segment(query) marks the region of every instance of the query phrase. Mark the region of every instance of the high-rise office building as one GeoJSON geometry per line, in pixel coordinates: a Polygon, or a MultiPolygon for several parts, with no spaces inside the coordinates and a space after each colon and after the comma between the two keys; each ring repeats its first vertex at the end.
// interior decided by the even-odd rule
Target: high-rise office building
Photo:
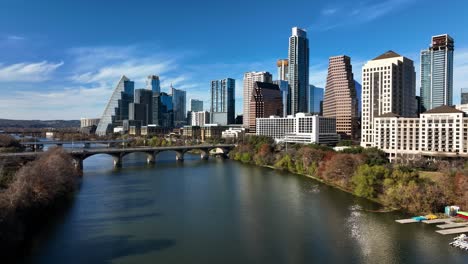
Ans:
{"type": "Polygon", "coordinates": [[[146,89],[152,91],[154,95],[156,95],[160,93],[160,83],[159,76],[153,75],[151,75],[147,77],[146,82],[146,89]]]}
{"type": "Polygon", "coordinates": [[[117,126],[122,126],[123,120],[128,120],[129,116],[129,104],[133,102],[134,98],[134,82],[129,80],[126,76],[122,76],[113,92],[109,101],[106,106],[96,130],[96,134],[101,135],[105,135],[113,132],[113,128],[117,126]]]}
{"type": "Polygon", "coordinates": [[[278,80],[287,81],[288,79],[288,74],[289,66],[288,59],[280,59],[277,61],[278,73],[278,80]]]}
{"type": "Polygon", "coordinates": [[[322,88],[317,87],[313,85],[309,85],[309,110],[308,112],[313,114],[316,115],[322,115],[322,104],[324,96],[324,89],[322,88]]]}
{"type": "Polygon", "coordinates": [[[180,90],[175,88],[171,86],[172,102],[173,106],[174,118],[174,126],[179,127],[185,125],[186,119],[186,91],[180,90]]]}
{"type": "Polygon", "coordinates": [[[421,97],[423,112],[442,105],[453,105],[453,63],[454,41],[447,33],[443,35],[433,36],[431,45],[429,49],[421,51],[421,89],[420,93],[421,97]]]}
{"type": "Polygon", "coordinates": [[[256,118],[261,118],[268,117],[272,115],[279,116],[283,114],[283,105],[281,92],[278,85],[270,83],[260,82],[255,82],[250,103],[250,107],[249,118],[250,116],[249,129],[251,131],[256,131],[256,118]]]}
{"type": "Polygon", "coordinates": [[[166,93],[162,92],[153,96],[153,124],[157,126],[166,128],[170,128],[174,127],[174,118],[173,97],[166,93]]]}
{"type": "MultiPolygon", "coordinates": [[[[134,103],[143,105],[145,109],[143,110],[144,112],[144,119],[138,119],[134,116],[130,115],[130,120],[138,120],[142,121],[142,125],[146,125],[151,124],[153,119],[152,116],[153,111],[152,110],[152,102],[153,92],[152,90],[144,89],[135,89],[134,96],[134,103]]],[[[137,108],[138,110],[138,105],[137,108]]]]}
{"type": "Polygon", "coordinates": [[[267,72],[248,72],[244,74],[243,85],[243,127],[248,128],[250,124],[249,112],[250,110],[250,100],[252,95],[252,91],[254,88],[254,83],[258,81],[259,82],[263,82],[272,83],[272,77],[271,73],[267,72]]]}
{"type": "Polygon", "coordinates": [[[282,116],[285,117],[288,115],[289,115],[288,109],[290,109],[290,89],[288,81],[282,80],[276,80],[272,82],[278,86],[281,92],[282,96],[283,111],[282,116]]]}
{"type": "Polygon", "coordinates": [[[227,112],[227,120],[228,124],[235,124],[235,79],[227,78],[222,80],[215,80],[211,81],[211,99],[210,112],[212,113],[227,112]]]}
{"type": "Polygon", "coordinates": [[[346,137],[356,138],[357,129],[358,105],[354,79],[350,57],[346,56],[336,56],[334,57],[330,57],[328,71],[327,80],[323,102],[323,116],[336,118],[336,132],[346,137]]]}
{"type": "Polygon", "coordinates": [[[461,89],[461,104],[468,104],[468,88],[463,88],[465,89],[461,89]]]}
{"type": "Polygon", "coordinates": [[[309,46],[306,31],[295,27],[292,30],[292,35],[289,39],[289,47],[288,56],[289,70],[288,69],[289,78],[288,79],[291,91],[291,108],[290,113],[293,114],[300,112],[307,112],[308,110],[309,68],[309,46]]]}
{"type": "Polygon", "coordinates": [[[190,100],[190,104],[191,108],[190,111],[194,112],[198,112],[203,111],[203,101],[201,100],[196,99],[192,99],[190,100]]]}
{"type": "Polygon", "coordinates": [[[415,71],[413,61],[392,51],[389,51],[368,62],[363,66],[362,75],[362,103],[361,132],[362,130],[361,145],[364,147],[373,147],[373,138],[375,131],[374,122],[374,118],[387,113],[391,113],[406,117],[414,117],[416,113],[415,86],[415,71]]]}

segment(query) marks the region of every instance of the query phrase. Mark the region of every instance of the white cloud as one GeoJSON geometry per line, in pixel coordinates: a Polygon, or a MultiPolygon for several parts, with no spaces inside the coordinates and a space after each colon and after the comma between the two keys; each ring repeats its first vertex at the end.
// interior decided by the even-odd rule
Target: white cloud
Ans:
{"type": "Polygon", "coordinates": [[[335,14],[338,10],[339,9],[333,8],[329,8],[327,9],[323,9],[321,12],[322,15],[326,16],[335,14]]]}
{"type": "Polygon", "coordinates": [[[40,82],[45,81],[50,79],[52,74],[60,67],[64,64],[63,62],[55,63],[50,63],[47,61],[41,61],[43,62],[29,63],[20,63],[8,65],[4,65],[0,64],[0,82],[40,82]]]}
{"type": "Polygon", "coordinates": [[[8,41],[9,40],[12,41],[16,41],[25,40],[25,37],[16,35],[10,35],[6,37],[8,41]]]}
{"type": "Polygon", "coordinates": [[[104,87],[98,86],[91,88],[79,86],[77,87],[71,87],[44,92],[28,91],[19,91],[14,93],[10,96],[0,98],[0,111],[2,114],[2,118],[19,119],[41,119],[45,120],[56,119],[77,119],[81,117],[99,117],[112,91],[109,87],[104,87]],[[15,111],[10,110],[15,109],[15,111]]]}
{"type": "Polygon", "coordinates": [[[370,22],[375,20],[399,9],[406,5],[407,5],[420,0],[386,0],[370,1],[369,1],[359,3],[353,2],[346,4],[339,9],[337,8],[327,8],[322,10],[317,22],[311,27],[312,30],[321,31],[327,31],[336,28],[346,26],[354,26],[370,22]]]}

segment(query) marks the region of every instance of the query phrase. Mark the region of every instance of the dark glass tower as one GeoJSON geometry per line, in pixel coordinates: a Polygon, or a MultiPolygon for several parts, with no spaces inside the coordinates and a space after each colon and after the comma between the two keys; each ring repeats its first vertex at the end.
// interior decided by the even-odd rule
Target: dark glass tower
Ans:
{"type": "Polygon", "coordinates": [[[309,70],[309,44],[306,33],[307,32],[294,26],[292,30],[292,35],[289,39],[289,53],[288,51],[289,69],[288,73],[289,77],[289,83],[291,91],[291,102],[290,104],[291,110],[287,112],[293,114],[300,112],[308,112],[308,108],[309,70]]]}

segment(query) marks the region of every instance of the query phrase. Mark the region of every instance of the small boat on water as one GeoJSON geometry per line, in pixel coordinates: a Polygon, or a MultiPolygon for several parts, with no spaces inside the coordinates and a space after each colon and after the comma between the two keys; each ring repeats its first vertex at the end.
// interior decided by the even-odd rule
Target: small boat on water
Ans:
{"type": "Polygon", "coordinates": [[[449,245],[465,250],[468,250],[468,237],[464,234],[458,235],[460,236],[455,237],[453,242],[449,243],[449,245]]]}
{"type": "Polygon", "coordinates": [[[429,220],[424,216],[418,216],[411,218],[419,222],[426,220],[429,220]]]}

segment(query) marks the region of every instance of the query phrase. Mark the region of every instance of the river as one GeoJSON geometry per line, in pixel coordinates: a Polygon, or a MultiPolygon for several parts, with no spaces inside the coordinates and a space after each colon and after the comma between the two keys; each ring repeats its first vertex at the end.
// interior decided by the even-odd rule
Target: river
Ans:
{"type": "Polygon", "coordinates": [[[404,225],[398,224],[393,220],[405,217],[399,213],[370,213],[359,209],[376,209],[377,205],[322,184],[305,177],[269,169],[245,165],[233,161],[213,158],[204,162],[196,155],[187,155],[184,162],[176,162],[174,152],[163,152],[158,157],[156,165],[145,165],[146,158],[140,154],[132,154],[125,157],[123,168],[113,170],[111,157],[104,155],[94,156],[84,161],[84,176],[78,192],[72,204],[61,216],[46,227],[31,241],[31,248],[20,263],[207,263],[468,263],[468,253],[448,246],[453,236],[443,236],[434,232],[436,227],[420,223],[404,225]]]}

